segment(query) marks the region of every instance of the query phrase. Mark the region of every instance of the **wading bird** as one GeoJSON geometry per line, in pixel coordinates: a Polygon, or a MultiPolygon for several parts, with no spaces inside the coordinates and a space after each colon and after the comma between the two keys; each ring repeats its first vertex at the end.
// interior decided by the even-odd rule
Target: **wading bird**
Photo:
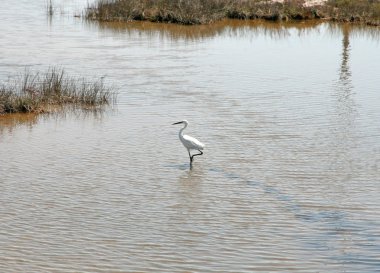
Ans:
{"type": "Polygon", "coordinates": [[[193,137],[186,135],[185,136],[183,132],[184,130],[188,125],[188,121],[186,120],[185,120],[171,124],[173,125],[180,124],[184,124],[184,126],[179,132],[179,138],[182,143],[187,150],[190,158],[190,166],[192,166],[192,164],[194,156],[202,155],[204,153],[201,151],[205,146],[205,145],[193,137]],[[191,156],[190,150],[196,150],[200,152],[200,153],[192,155],[191,156]]]}

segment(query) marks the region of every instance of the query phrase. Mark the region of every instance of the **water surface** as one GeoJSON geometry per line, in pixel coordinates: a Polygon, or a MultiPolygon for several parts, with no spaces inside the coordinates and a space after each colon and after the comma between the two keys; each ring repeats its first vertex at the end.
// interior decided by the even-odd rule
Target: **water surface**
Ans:
{"type": "Polygon", "coordinates": [[[380,81],[379,29],[322,24],[314,22],[282,25],[259,22],[228,21],[209,26],[189,27],[141,22],[128,24],[87,22],[72,15],[81,13],[88,1],[56,0],[54,17],[46,16],[45,1],[5,1],[1,10],[0,41],[0,81],[9,81],[26,69],[43,70],[52,65],[61,65],[68,74],[102,78],[119,89],[118,105],[99,112],[72,112],[48,115],[18,115],[0,119],[0,272],[374,272],[379,271],[380,237],[380,95],[378,88],[380,81]],[[178,140],[178,127],[170,124],[186,118],[190,123],[187,132],[207,144],[203,155],[195,158],[193,169],[189,169],[187,153],[178,140]]]}

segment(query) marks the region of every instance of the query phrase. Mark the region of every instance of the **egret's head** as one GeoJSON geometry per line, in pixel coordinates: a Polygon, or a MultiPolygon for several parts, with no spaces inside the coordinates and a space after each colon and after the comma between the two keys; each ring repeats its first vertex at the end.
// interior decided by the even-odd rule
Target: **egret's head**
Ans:
{"type": "Polygon", "coordinates": [[[182,121],[174,123],[171,125],[184,124],[187,126],[188,125],[188,121],[186,120],[182,120],[182,121]]]}

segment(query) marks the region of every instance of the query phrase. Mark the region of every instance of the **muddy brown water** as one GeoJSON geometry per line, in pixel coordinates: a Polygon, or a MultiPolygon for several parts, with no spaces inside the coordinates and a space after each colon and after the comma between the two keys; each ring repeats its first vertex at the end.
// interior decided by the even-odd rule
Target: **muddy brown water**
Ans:
{"type": "Polygon", "coordinates": [[[82,11],[88,1],[54,1],[54,17],[46,16],[45,1],[15,1],[4,0],[0,12],[0,79],[7,82],[26,69],[41,70],[56,65],[64,67],[67,73],[91,78],[104,77],[104,81],[115,86],[119,93],[117,106],[96,112],[69,112],[49,115],[16,115],[0,118],[0,272],[378,272],[380,268],[380,56],[379,29],[315,23],[277,24],[258,22],[228,21],[209,26],[189,27],[147,23],[116,23],[100,24],[73,17],[82,11]],[[189,170],[187,153],[178,140],[178,127],[170,124],[186,118],[190,123],[186,132],[207,144],[203,156],[196,157],[193,169],[189,170]]]}

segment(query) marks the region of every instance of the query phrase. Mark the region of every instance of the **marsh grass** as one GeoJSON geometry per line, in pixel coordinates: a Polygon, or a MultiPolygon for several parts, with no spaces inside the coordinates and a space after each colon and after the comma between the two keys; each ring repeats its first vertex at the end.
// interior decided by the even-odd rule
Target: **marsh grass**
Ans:
{"type": "Polygon", "coordinates": [[[87,9],[86,17],[103,21],[119,21],[142,20],[146,20],[154,22],[167,22],[185,24],[203,24],[218,20],[225,16],[225,1],[213,0],[206,1],[200,0],[137,0],[98,0],[95,4],[87,9]]]}
{"type": "Polygon", "coordinates": [[[27,71],[12,81],[5,84],[0,85],[0,114],[11,113],[37,113],[48,112],[50,109],[68,105],[78,106],[85,109],[93,108],[97,106],[108,104],[114,102],[116,98],[114,93],[104,86],[102,80],[93,82],[90,82],[82,78],[76,78],[67,76],[63,69],[55,68],[50,68],[47,72],[43,73],[33,72],[27,71]]]}
{"type": "Polygon", "coordinates": [[[312,6],[305,5],[305,0],[284,0],[282,3],[269,0],[98,0],[93,5],[88,7],[86,14],[86,18],[102,21],[121,21],[144,20],[155,22],[162,22],[175,23],[187,25],[202,24],[208,24],[224,18],[239,19],[246,19],[285,20],[327,19],[339,21],[362,22],[375,25],[379,23],[380,13],[380,4],[379,0],[329,0],[324,5],[312,6]]]}
{"type": "Polygon", "coordinates": [[[369,25],[380,26],[380,0],[329,0],[326,5],[327,12],[332,19],[337,21],[350,22],[361,22],[365,23],[369,25]]]}

